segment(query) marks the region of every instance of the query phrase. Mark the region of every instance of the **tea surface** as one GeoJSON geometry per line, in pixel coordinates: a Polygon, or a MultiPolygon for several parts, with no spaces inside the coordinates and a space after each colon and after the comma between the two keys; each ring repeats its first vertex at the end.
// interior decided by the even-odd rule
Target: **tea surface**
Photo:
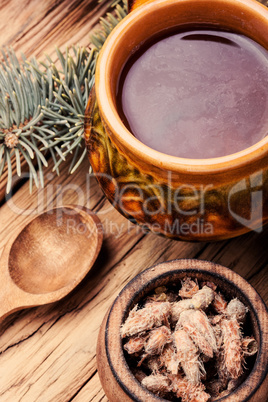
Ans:
{"type": "Polygon", "coordinates": [[[153,149],[170,155],[189,158],[206,158],[219,157],[240,151],[256,143],[268,134],[268,52],[254,41],[244,36],[229,32],[209,30],[191,30],[177,33],[163,38],[158,41],[143,48],[130,58],[123,71],[119,82],[118,99],[118,107],[122,120],[136,138],[153,149]]]}

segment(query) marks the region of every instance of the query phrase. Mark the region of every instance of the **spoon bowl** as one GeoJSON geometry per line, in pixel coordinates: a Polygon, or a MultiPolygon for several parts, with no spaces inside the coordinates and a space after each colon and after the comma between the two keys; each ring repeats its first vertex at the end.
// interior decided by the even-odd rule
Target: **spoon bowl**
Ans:
{"type": "Polygon", "coordinates": [[[101,247],[103,236],[101,224],[96,215],[86,208],[68,206],[51,209],[37,216],[25,225],[17,229],[16,233],[8,240],[0,260],[0,281],[2,288],[0,295],[0,318],[4,318],[11,313],[20,309],[53,302],[62,298],[72,291],[75,287],[85,276],[94,264],[101,247]]]}

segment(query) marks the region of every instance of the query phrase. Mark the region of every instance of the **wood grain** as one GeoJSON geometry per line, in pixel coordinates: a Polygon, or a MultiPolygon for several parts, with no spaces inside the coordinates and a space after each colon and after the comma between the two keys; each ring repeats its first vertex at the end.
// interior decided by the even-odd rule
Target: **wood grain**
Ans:
{"type": "Polygon", "coordinates": [[[93,27],[98,23],[100,17],[106,13],[108,1],[99,2],[96,0],[46,0],[41,2],[38,0],[26,0],[19,2],[16,0],[9,1],[2,1],[0,7],[1,18],[0,23],[0,42],[2,46],[13,46],[14,50],[20,52],[24,52],[27,57],[33,55],[39,58],[45,52],[49,54],[54,54],[54,46],[66,46],[74,44],[89,45],[89,37],[93,27]]]}
{"type": "MultiPolygon", "coordinates": [[[[0,252],[17,227],[45,209],[66,204],[84,205],[94,210],[100,219],[104,228],[104,241],[101,253],[92,270],[75,291],[63,300],[54,304],[14,313],[1,324],[0,331],[0,402],[68,402],[107,401],[99,381],[96,369],[96,341],[100,325],[108,308],[116,296],[126,283],[138,273],[155,263],[177,258],[198,258],[214,261],[231,268],[245,277],[268,303],[268,226],[260,233],[251,233],[232,240],[215,243],[194,243],[178,242],[142,232],[140,228],[130,223],[115,210],[104,197],[95,179],[88,174],[89,163],[85,161],[79,170],[72,175],[68,175],[68,164],[63,165],[60,178],[51,172],[51,164],[45,171],[46,184],[44,189],[35,189],[30,197],[27,182],[19,185],[12,197],[2,201],[0,209],[0,252]]],[[[95,1],[53,0],[40,1],[36,0],[11,0],[0,2],[0,43],[14,46],[15,50],[25,52],[27,56],[33,54],[41,58],[44,51],[55,57],[54,45],[64,46],[73,43],[89,44],[89,32],[104,12],[108,4],[95,1]]]]}
{"type": "MultiPolygon", "coordinates": [[[[95,347],[99,326],[106,311],[114,298],[128,281],[145,268],[157,262],[175,258],[194,257],[216,261],[231,267],[237,272],[250,278],[251,283],[259,274],[259,268],[263,266],[263,276],[267,271],[267,253],[264,247],[268,237],[267,228],[261,235],[252,234],[230,241],[209,244],[176,242],[149,234],[145,235],[136,227],[130,224],[104,200],[93,178],[92,193],[89,204],[97,211],[105,230],[104,244],[102,252],[93,271],[76,291],[62,302],[49,306],[18,313],[6,320],[0,342],[0,400],[8,401],[11,395],[19,398],[15,400],[47,400],[68,401],[75,395],[75,400],[79,402],[81,388],[81,401],[87,398],[83,389],[84,383],[89,391],[91,401],[100,401],[103,396],[100,386],[94,387],[97,381],[95,354],[95,347]],[[254,248],[260,254],[257,262],[254,258],[254,248]],[[91,378],[94,379],[94,386],[91,387],[91,378]],[[66,380],[69,385],[66,390],[66,380]],[[24,361],[26,355],[28,360],[24,361]],[[120,228],[116,234],[116,229],[120,228]]],[[[29,200],[27,182],[12,199],[12,204],[25,210],[36,209],[37,197],[44,198],[41,194],[46,192],[46,189],[38,192],[29,200]]],[[[1,238],[1,245],[9,231],[9,221],[13,227],[20,220],[26,220],[25,216],[12,212],[8,203],[0,209],[0,219],[5,218],[5,229],[1,238]]],[[[86,165],[84,169],[75,175],[72,182],[81,188],[84,193],[87,184],[86,165]]],[[[264,296],[268,285],[259,280],[258,291],[264,296]]],[[[68,192],[68,200],[75,202],[77,195],[72,191],[68,192]]],[[[56,204],[64,189],[63,187],[60,192],[54,195],[52,202],[56,204]]],[[[68,179],[60,185],[69,186],[68,179]]],[[[56,181],[53,185],[57,188],[60,184],[56,181]]]]}

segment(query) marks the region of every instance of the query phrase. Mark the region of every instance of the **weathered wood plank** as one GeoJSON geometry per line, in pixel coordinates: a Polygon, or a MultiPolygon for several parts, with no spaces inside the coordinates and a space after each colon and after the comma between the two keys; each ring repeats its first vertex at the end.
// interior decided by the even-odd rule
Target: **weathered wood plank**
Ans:
{"type": "MultiPolygon", "coordinates": [[[[260,234],[252,233],[232,240],[215,243],[195,243],[177,242],[150,234],[144,234],[140,228],[131,224],[114,209],[104,197],[95,179],[88,175],[89,162],[85,161],[80,169],[71,176],[67,174],[68,164],[63,165],[60,178],[51,173],[51,166],[45,171],[46,185],[44,189],[35,189],[30,197],[27,182],[0,209],[0,254],[8,237],[17,226],[47,208],[69,203],[85,205],[96,211],[104,227],[104,244],[100,255],[90,273],[74,292],[58,303],[14,313],[1,324],[0,335],[0,401],[45,402],[66,402],[71,400],[76,402],[101,401],[107,402],[96,371],[96,361],[95,350],[99,327],[106,311],[118,293],[129,280],[144,269],[156,263],[176,258],[198,258],[211,260],[230,267],[247,278],[256,288],[268,304],[268,253],[267,248],[268,226],[260,234]]],[[[39,56],[45,51],[55,57],[54,44],[61,45],[75,43],[88,44],[90,31],[100,15],[104,13],[106,5],[96,1],[60,0],[56,2],[52,0],[42,2],[35,0],[21,2],[12,0],[0,2],[0,44],[13,44],[15,50],[39,56]]]]}
{"type": "MultiPolygon", "coordinates": [[[[255,247],[260,237],[253,234],[247,236],[247,243],[241,238],[218,243],[216,248],[211,244],[190,243],[176,242],[150,234],[145,236],[141,233],[137,233],[133,236],[127,233],[128,225],[124,223],[124,219],[115,211],[111,216],[114,222],[124,229],[117,242],[112,233],[106,232],[104,249],[101,257],[98,261],[94,271],[72,296],[67,297],[64,303],[60,302],[53,306],[39,308],[23,313],[23,317],[18,316],[18,320],[26,321],[28,333],[25,337],[25,326],[21,327],[20,338],[13,331],[13,337],[9,336],[10,326],[1,337],[0,378],[6,377],[11,381],[0,386],[0,394],[2,398],[10,398],[11,386],[19,378],[21,382],[19,387],[16,391],[23,400],[50,400],[50,394],[59,401],[69,400],[77,391],[96,371],[95,360],[95,347],[99,325],[107,309],[115,296],[132,277],[145,268],[157,262],[175,258],[202,256],[218,262],[225,257],[235,269],[239,264],[236,255],[233,251],[232,246],[238,248],[239,254],[250,256],[250,250],[255,247]],[[22,367],[15,363],[27,355],[27,360],[22,367]],[[105,255],[110,250],[116,251],[116,257],[105,255]],[[127,238],[126,244],[122,246],[122,238],[127,238]],[[135,241],[131,248],[129,242],[130,238],[135,241]],[[68,379],[68,390],[66,390],[66,379],[68,379]]],[[[99,215],[104,224],[107,215],[105,211],[107,206],[105,202],[100,210],[99,215]]],[[[254,271],[254,262],[247,264],[247,271],[254,271]]],[[[267,229],[262,236],[267,239],[267,229]]]]}
{"type": "MultiPolygon", "coordinates": [[[[95,360],[95,347],[99,325],[107,309],[117,293],[135,274],[154,263],[174,258],[195,257],[212,260],[231,266],[237,271],[253,274],[267,259],[265,244],[267,240],[267,229],[261,235],[251,234],[229,241],[208,244],[177,242],[159,237],[152,234],[144,235],[139,228],[129,223],[105,201],[99,204],[102,194],[93,178],[89,184],[86,173],[88,166],[86,162],[80,172],[76,172],[72,177],[64,175],[65,179],[55,177],[50,186],[35,192],[32,197],[28,197],[28,187],[27,182],[11,200],[0,209],[0,220],[3,230],[0,243],[2,247],[9,232],[20,221],[29,219],[17,210],[34,213],[49,204],[58,205],[58,197],[73,203],[77,202],[77,194],[74,190],[79,189],[81,199],[86,200],[86,193],[90,191],[89,206],[99,209],[98,214],[105,228],[105,238],[102,253],[93,271],[74,294],[55,305],[33,309],[15,314],[7,319],[3,328],[7,330],[0,337],[0,393],[2,400],[10,400],[11,396],[18,393],[23,400],[52,400],[56,397],[60,401],[66,401],[74,395],[92,375],[96,371],[95,360]],[[73,379],[66,394],[66,381],[69,377],[73,379]],[[19,364],[27,355],[27,363],[19,364]],[[257,262],[251,251],[256,250],[257,262]],[[80,332],[87,335],[81,340],[80,332]],[[20,385],[17,389],[14,385],[19,381],[20,385]],[[82,366],[76,364],[78,360],[82,366]],[[48,396],[53,395],[52,399],[48,396]]],[[[266,288],[260,278],[256,284],[260,293],[266,288]]],[[[92,389],[90,380],[87,385],[92,389]]]]}
{"type": "Polygon", "coordinates": [[[100,383],[98,373],[96,373],[90,380],[82,389],[72,400],[72,402],[103,402],[108,402],[108,398],[105,395],[100,383]]]}
{"type": "MultiPolygon", "coordinates": [[[[0,337],[0,395],[3,400],[10,400],[11,396],[19,393],[21,400],[53,400],[66,401],[74,395],[92,375],[96,371],[95,360],[95,347],[99,325],[107,309],[117,293],[135,274],[155,263],[175,258],[196,257],[217,261],[231,267],[241,273],[253,275],[263,263],[268,262],[265,244],[267,240],[267,228],[261,235],[251,234],[228,241],[208,244],[177,242],[150,234],[144,235],[139,228],[131,224],[112,208],[107,201],[99,203],[103,195],[94,180],[91,186],[86,175],[88,167],[86,162],[80,171],[70,177],[63,174],[64,179],[55,177],[46,188],[35,192],[32,197],[28,197],[28,187],[27,182],[0,211],[0,220],[3,230],[0,242],[2,247],[11,228],[29,218],[17,211],[32,212],[40,211],[46,204],[57,205],[59,198],[72,203],[77,203],[77,194],[75,190],[79,189],[81,199],[86,200],[86,189],[90,188],[89,206],[99,209],[98,214],[105,228],[105,237],[103,250],[92,273],[73,294],[55,305],[33,309],[15,314],[7,319],[3,328],[7,330],[0,337]],[[66,393],[66,378],[73,378],[71,382],[66,393]],[[19,364],[27,355],[27,363],[19,364]],[[251,251],[256,250],[257,262],[251,251]],[[81,338],[80,332],[87,335],[81,338]],[[14,388],[18,381],[20,385],[14,388]]],[[[259,279],[257,288],[262,294],[263,282],[259,279]]],[[[89,380],[88,387],[92,386],[89,380]]]]}
{"type": "Polygon", "coordinates": [[[79,43],[86,46],[89,42],[89,36],[93,27],[98,23],[100,17],[106,13],[108,1],[86,0],[82,1],[78,0],[48,0],[44,1],[34,0],[19,2],[16,0],[5,1],[0,4],[0,45],[13,46],[15,51],[24,52],[27,57],[32,56],[40,57],[45,52],[49,54],[53,54],[55,45],[60,46],[70,45],[79,43]]]}

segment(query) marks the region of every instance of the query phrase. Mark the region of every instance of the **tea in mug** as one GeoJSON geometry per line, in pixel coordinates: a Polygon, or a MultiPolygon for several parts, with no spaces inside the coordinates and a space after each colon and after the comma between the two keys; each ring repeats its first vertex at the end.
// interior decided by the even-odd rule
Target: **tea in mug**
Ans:
{"type": "Polygon", "coordinates": [[[151,148],[169,155],[187,158],[208,158],[219,157],[240,151],[256,143],[268,134],[268,51],[250,38],[236,33],[211,29],[187,29],[150,41],[139,49],[127,62],[120,77],[117,97],[120,116],[125,125],[136,138],[151,148]]]}

